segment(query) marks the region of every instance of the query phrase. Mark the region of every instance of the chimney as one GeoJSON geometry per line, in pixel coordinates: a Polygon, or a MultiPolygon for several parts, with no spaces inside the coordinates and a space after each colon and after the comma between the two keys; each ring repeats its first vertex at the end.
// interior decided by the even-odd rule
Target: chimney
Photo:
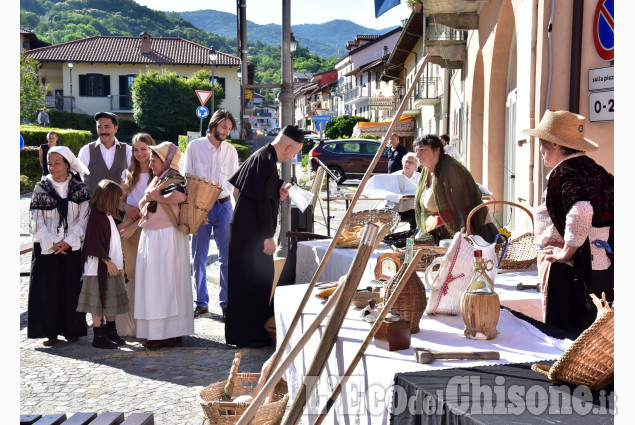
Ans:
{"type": "Polygon", "coordinates": [[[382,57],[387,55],[388,53],[388,47],[389,46],[385,45],[384,44],[383,49],[382,57]]]}
{"type": "Polygon", "coordinates": [[[142,56],[151,56],[151,36],[146,32],[142,32],[144,33],[140,34],[141,44],[140,50],[142,56]]]}

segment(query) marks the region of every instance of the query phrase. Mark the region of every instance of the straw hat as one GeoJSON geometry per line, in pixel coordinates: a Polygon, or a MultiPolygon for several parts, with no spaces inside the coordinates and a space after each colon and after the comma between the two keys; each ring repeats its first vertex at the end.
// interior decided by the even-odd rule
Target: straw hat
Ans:
{"type": "Polygon", "coordinates": [[[532,136],[548,141],[555,144],[582,151],[594,151],[598,149],[598,144],[584,137],[584,131],[585,117],[568,111],[556,110],[547,110],[539,124],[536,128],[523,130],[523,133],[532,136]]]}
{"type": "Polygon", "coordinates": [[[175,150],[175,152],[170,164],[170,168],[179,171],[179,166],[178,166],[181,155],[179,148],[172,142],[167,141],[155,146],[147,146],[153,152],[163,161],[164,163],[170,149],[175,150]]]}

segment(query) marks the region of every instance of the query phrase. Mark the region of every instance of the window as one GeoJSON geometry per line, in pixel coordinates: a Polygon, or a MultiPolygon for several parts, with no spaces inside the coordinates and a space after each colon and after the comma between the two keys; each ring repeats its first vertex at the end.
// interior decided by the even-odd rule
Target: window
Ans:
{"type": "Polygon", "coordinates": [[[222,96],[220,96],[221,99],[225,99],[226,88],[225,85],[225,78],[223,77],[219,77],[215,75],[214,77],[215,83],[219,84],[222,88],[223,89],[223,93],[222,96]]]}
{"type": "Polygon", "coordinates": [[[380,145],[375,143],[365,143],[366,151],[366,153],[375,155],[378,150],[380,145]]]}
{"type": "Polygon", "coordinates": [[[92,74],[79,75],[79,96],[105,97],[111,94],[110,89],[110,76],[101,74],[91,73],[92,74]]]}
{"type": "Polygon", "coordinates": [[[342,146],[342,152],[345,153],[360,153],[360,144],[358,143],[344,143],[342,146]]]}
{"type": "Polygon", "coordinates": [[[330,152],[336,152],[337,148],[338,145],[334,143],[330,144],[325,145],[323,149],[330,152]]]}

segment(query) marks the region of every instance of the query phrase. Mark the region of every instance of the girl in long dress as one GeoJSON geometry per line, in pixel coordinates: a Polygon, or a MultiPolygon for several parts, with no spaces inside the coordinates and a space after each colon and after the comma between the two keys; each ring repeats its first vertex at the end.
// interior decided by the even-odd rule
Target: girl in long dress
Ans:
{"type": "Polygon", "coordinates": [[[82,254],[83,283],[78,302],[77,311],[92,313],[94,336],[92,346],[97,348],[108,349],[114,349],[127,343],[118,334],[115,321],[115,315],[127,312],[128,308],[128,302],[123,275],[123,255],[121,247],[121,242],[114,218],[120,219],[118,207],[122,192],[121,186],[111,180],[103,179],[97,185],[90,201],[91,212],[89,216],[82,254]]]}
{"type": "Polygon", "coordinates": [[[122,187],[124,194],[119,208],[125,212],[123,221],[117,226],[120,232],[124,261],[124,269],[127,280],[126,289],[129,301],[129,311],[116,316],[117,329],[121,335],[136,338],[136,322],[134,318],[135,277],[136,259],[141,229],[138,225],[140,218],[139,203],[154,175],[149,166],[150,152],[148,147],[157,145],[154,140],[148,133],[137,133],[132,138],[133,156],[129,168],[122,173],[122,187]]]}
{"type": "Polygon", "coordinates": [[[89,193],[79,174],[88,174],[87,168],[75,156],[68,147],[54,146],[48,151],[46,158],[49,174],[35,186],[30,206],[31,214],[30,230],[33,237],[33,247],[29,287],[27,337],[32,338],[48,338],[42,343],[47,347],[58,342],[58,336],[62,335],[70,342],[87,335],[87,326],[84,314],[76,311],[78,298],[81,288],[81,246],[84,237],[89,207],[89,193]]]}
{"type": "Polygon", "coordinates": [[[141,219],[139,225],[142,229],[138,247],[135,272],[136,280],[134,314],[137,324],[137,337],[148,339],[142,344],[148,349],[155,349],[180,345],[183,336],[194,334],[192,285],[190,276],[189,245],[187,236],[177,229],[173,220],[179,216],[179,204],[185,201],[185,180],[179,173],[178,163],[181,153],[172,142],[164,142],[156,146],[150,146],[150,167],[155,175],[140,203],[141,211],[141,219]]]}

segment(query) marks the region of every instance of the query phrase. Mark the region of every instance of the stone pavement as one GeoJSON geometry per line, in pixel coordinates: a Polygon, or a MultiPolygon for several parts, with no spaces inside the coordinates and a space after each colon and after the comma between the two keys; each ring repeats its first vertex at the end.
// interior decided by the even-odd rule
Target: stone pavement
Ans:
{"type": "MultiPolygon", "coordinates": [[[[45,414],[62,413],[120,411],[127,415],[136,412],[153,412],[156,425],[188,424],[201,425],[204,415],[197,396],[205,386],[226,379],[236,350],[243,354],[239,371],[244,372],[259,372],[265,360],[273,354],[273,347],[240,350],[224,343],[224,324],[219,321],[221,312],[217,301],[219,269],[215,244],[211,242],[208,263],[208,285],[210,296],[210,313],[195,320],[195,334],[184,338],[182,347],[149,351],[142,347],[140,339],[129,339],[126,347],[113,351],[92,348],[92,327],[87,336],[74,343],[69,343],[62,339],[53,347],[44,347],[41,339],[26,338],[28,277],[20,277],[20,414],[45,414]]],[[[20,198],[20,243],[31,240],[29,232],[29,213],[30,193],[20,198]]],[[[344,214],[344,202],[333,202],[330,213],[335,216],[331,223],[332,235],[344,214]]],[[[315,216],[315,233],[326,234],[324,220],[318,206],[315,216]]],[[[29,270],[31,256],[29,252],[20,257],[20,270],[29,270]]],[[[355,210],[371,208],[375,201],[360,201],[355,210]]],[[[353,193],[357,186],[353,180],[341,188],[353,193]]],[[[305,173],[299,173],[298,178],[306,178],[305,173]]],[[[91,323],[89,314],[87,318],[90,327],[91,323]]]]}

